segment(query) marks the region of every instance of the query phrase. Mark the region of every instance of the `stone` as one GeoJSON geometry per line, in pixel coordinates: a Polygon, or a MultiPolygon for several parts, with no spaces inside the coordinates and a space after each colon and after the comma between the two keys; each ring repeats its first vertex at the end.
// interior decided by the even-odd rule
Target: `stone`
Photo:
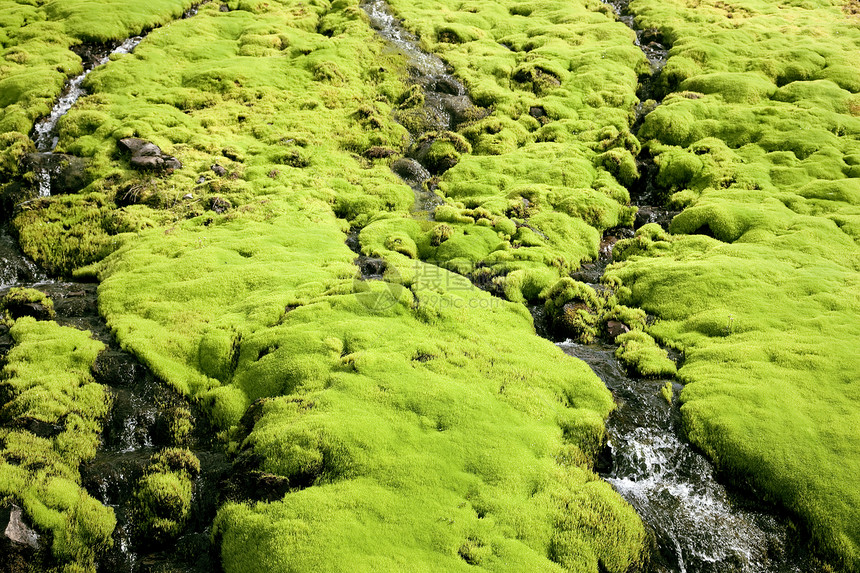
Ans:
{"type": "Polygon", "coordinates": [[[164,154],[158,146],[151,142],[137,138],[124,138],[119,140],[119,147],[131,153],[130,164],[134,167],[141,170],[172,170],[179,169],[183,166],[178,159],[172,156],[164,154]]]}
{"type": "Polygon", "coordinates": [[[394,161],[391,166],[392,171],[406,181],[413,184],[419,185],[431,177],[430,173],[416,160],[409,158],[402,158],[394,161]]]}
{"type": "Polygon", "coordinates": [[[233,207],[230,201],[221,197],[214,197],[210,199],[210,209],[216,213],[221,214],[233,207]]]}
{"type": "Polygon", "coordinates": [[[614,236],[610,235],[603,238],[599,246],[599,256],[602,258],[611,259],[612,255],[612,251],[615,244],[618,240],[618,238],[614,236]]]}
{"type": "Polygon", "coordinates": [[[14,544],[28,546],[34,549],[38,549],[40,544],[40,535],[25,523],[23,512],[20,507],[13,505],[8,512],[8,516],[4,513],[0,518],[0,528],[5,521],[5,525],[3,529],[3,537],[14,544]]]}
{"type": "Polygon", "coordinates": [[[210,168],[215,174],[219,176],[223,176],[227,174],[227,169],[217,164],[213,164],[210,168]]]}
{"type": "Polygon", "coordinates": [[[613,340],[622,334],[629,332],[630,328],[625,324],[619,321],[609,320],[606,324],[606,329],[608,334],[613,340]]]}

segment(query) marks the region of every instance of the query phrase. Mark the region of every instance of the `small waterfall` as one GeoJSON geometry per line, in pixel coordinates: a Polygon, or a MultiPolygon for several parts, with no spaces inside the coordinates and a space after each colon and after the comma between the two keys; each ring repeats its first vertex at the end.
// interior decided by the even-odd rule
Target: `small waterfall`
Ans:
{"type": "Polygon", "coordinates": [[[657,550],[652,558],[650,571],[688,573],[799,573],[810,570],[784,520],[779,520],[736,492],[731,492],[718,482],[713,467],[708,460],[684,440],[680,413],[676,405],[670,404],[660,391],[667,381],[630,377],[614,355],[614,346],[600,344],[584,345],[562,341],[558,346],[566,353],[587,362],[613,393],[618,403],[607,424],[612,460],[611,468],[603,468],[602,476],[632,505],[655,535],[657,550]]]}

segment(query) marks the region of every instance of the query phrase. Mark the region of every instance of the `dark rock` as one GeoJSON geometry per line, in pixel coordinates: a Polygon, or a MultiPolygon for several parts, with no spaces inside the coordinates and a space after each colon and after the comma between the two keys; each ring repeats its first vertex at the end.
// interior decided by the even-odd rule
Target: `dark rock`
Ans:
{"type": "Polygon", "coordinates": [[[630,328],[625,324],[618,321],[611,320],[606,322],[606,327],[607,333],[613,340],[622,334],[629,332],[630,328]]]}
{"type": "Polygon", "coordinates": [[[4,220],[12,216],[16,206],[24,202],[35,199],[39,196],[37,187],[30,185],[25,185],[18,181],[12,181],[0,188],[0,215],[4,220]]]}
{"type": "Polygon", "coordinates": [[[164,154],[160,148],[155,144],[145,140],[137,138],[125,138],[118,141],[120,148],[130,153],[130,164],[134,167],[143,170],[170,170],[179,169],[183,166],[180,161],[174,157],[164,154]]]}
{"type": "Polygon", "coordinates": [[[649,29],[644,29],[639,32],[640,40],[640,44],[646,44],[654,43],[663,44],[665,43],[663,39],[662,35],[658,29],[654,28],[647,28],[649,29]]]}
{"type": "Polygon", "coordinates": [[[100,384],[117,387],[128,387],[135,383],[143,374],[143,368],[133,356],[125,352],[110,350],[105,350],[98,355],[91,369],[95,381],[100,384]]]}
{"type": "Polygon", "coordinates": [[[170,156],[165,156],[164,160],[164,164],[163,164],[166,169],[180,169],[182,166],[181,162],[177,158],[170,156]]]}
{"type": "Polygon", "coordinates": [[[401,158],[394,161],[391,166],[392,171],[406,181],[410,183],[419,185],[432,176],[417,160],[409,158],[401,158]]]}
{"type": "Polygon", "coordinates": [[[164,161],[161,157],[153,156],[132,156],[130,160],[131,165],[139,169],[146,170],[154,170],[163,167],[164,161]]]}
{"type": "Polygon", "coordinates": [[[434,78],[434,82],[432,86],[432,90],[440,93],[457,96],[463,94],[465,90],[462,84],[453,77],[445,75],[434,78]]]}
{"type": "Polygon", "coordinates": [[[24,316],[34,317],[38,320],[50,320],[52,317],[51,309],[41,302],[31,302],[11,300],[7,299],[6,306],[6,310],[13,319],[20,318],[24,316]]]}
{"type": "Polygon", "coordinates": [[[529,115],[536,119],[543,118],[541,117],[546,117],[546,113],[544,108],[539,106],[532,106],[529,110],[529,115]]]}
{"type": "Polygon", "coordinates": [[[84,188],[92,182],[92,178],[88,172],[88,164],[87,160],[73,155],[53,153],[34,153],[26,155],[22,163],[24,170],[49,174],[51,195],[75,193],[84,188]]]}
{"type": "Polygon", "coordinates": [[[223,176],[227,174],[227,169],[217,164],[213,164],[210,168],[215,174],[219,176],[223,176]]]}
{"type": "Polygon", "coordinates": [[[221,197],[214,197],[210,199],[210,209],[216,213],[221,214],[233,207],[230,201],[221,197]]]}
{"type": "Polygon", "coordinates": [[[49,439],[56,437],[66,429],[63,424],[49,422],[30,417],[22,417],[15,420],[14,425],[17,427],[28,431],[37,437],[49,439]]]}
{"type": "Polygon", "coordinates": [[[602,258],[611,259],[612,253],[613,248],[615,244],[619,240],[617,237],[609,235],[603,238],[599,246],[599,256],[602,258]]]}
{"type": "Polygon", "coordinates": [[[11,508],[0,511],[0,525],[3,529],[2,537],[4,541],[8,541],[15,545],[24,546],[28,546],[34,549],[38,549],[40,544],[40,535],[25,523],[23,511],[18,507],[14,505],[11,508]]]}
{"type": "Polygon", "coordinates": [[[363,278],[381,278],[387,268],[387,264],[385,260],[379,258],[375,258],[364,256],[359,256],[356,262],[363,278]]]}
{"type": "Polygon", "coordinates": [[[475,106],[471,99],[466,95],[440,95],[438,98],[440,104],[446,112],[450,115],[451,121],[451,129],[460,124],[481,119],[489,113],[486,109],[475,106]]]}
{"type": "MultiPolygon", "coordinates": [[[[118,141],[119,147],[128,152],[132,154],[139,154],[140,150],[149,142],[138,138],[123,138],[118,141]]],[[[159,154],[161,149],[158,149],[159,154]]]]}
{"type": "Polygon", "coordinates": [[[219,9],[221,13],[222,12],[229,12],[230,10],[229,6],[225,4],[221,4],[219,9]]]}
{"type": "Polygon", "coordinates": [[[656,223],[667,230],[672,220],[680,211],[670,211],[656,207],[642,206],[637,213],[634,225],[636,229],[648,223],[656,223]]]}
{"type": "Polygon", "coordinates": [[[364,157],[371,159],[377,159],[390,157],[396,155],[397,151],[393,149],[379,146],[373,146],[364,152],[364,157]]]}

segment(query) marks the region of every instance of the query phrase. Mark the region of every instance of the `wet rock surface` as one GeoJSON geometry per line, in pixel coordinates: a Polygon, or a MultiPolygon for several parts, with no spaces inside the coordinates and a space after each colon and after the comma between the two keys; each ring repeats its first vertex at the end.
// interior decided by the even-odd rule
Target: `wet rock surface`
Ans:
{"type": "MultiPolygon", "coordinates": [[[[94,458],[81,467],[82,485],[99,501],[114,508],[118,524],[113,536],[114,546],[99,563],[99,570],[120,572],[167,571],[206,572],[220,570],[220,560],[208,529],[221,502],[222,483],[231,468],[226,456],[212,441],[214,434],[182,397],[166,387],[132,355],[120,349],[98,311],[97,284],[53,280],[24,256],[8,229],[3,227],[0,233],[0,297],[14,287],[25,286],[40,291],[52,299],[54,315],[50,315],[43,303],[30,303],[14,309],[14,316],[34,316],[41,320],[51,319],[62,325],[90,331],[91,335],[107,345],[90,369],[94,379],[108,388],[112,399],[111,411],[103,426],[102,445],[94,458]],[[201,463],[201,471],[195,477],[191,511],[186,527],[175,541],[167,545],[154,545],[136,535],[134,505],[136,486],[151,462],[151,456],[159,450],[180,444],[189,446],[201,463]]],[[[34,564],[44,557],[30,541],[41,543],[41,535],[26,525],[26,518],[13,509],[0,510],[0,525],[8,534],[0,536],[0,572],[32,571],[34,564]]],[[[51,438],[63,430],[62,420],[56,423],[24,418],[17,422],[36,436],[51,438]]],[[[0,330],[0,359],[14,343],[4,325],[0,330]]]]}

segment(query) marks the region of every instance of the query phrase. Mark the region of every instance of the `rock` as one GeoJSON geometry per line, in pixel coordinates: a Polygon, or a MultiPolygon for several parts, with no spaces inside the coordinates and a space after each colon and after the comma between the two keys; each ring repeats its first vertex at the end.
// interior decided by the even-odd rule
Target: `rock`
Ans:
{"type": "Polygon", "coordinates": [[[144,374],[143,368],[135,358],[127,353],[114,350],[103,350],[97,357],[91,368],[92,375],[97,383],[115,387],[129,387],[141,379],[144,374]]]}
{"type": "Polygon", "coordinates": [[[38,320],[50,320],[52,317],[52,311],[44,303],[40,302],[18,301],[7,301],[5,304],[5,309],[13,319],[17,319],[26,316],[32,317],[38,320]]]}
{"type": "MultiPolygon", "coordinates": [[[[149,142],[138,138],[123,138],[118,141],[119,146],[124,150],[132,154],[132,155],[139,154],[140,150],[149,142]]],[[[159,154],[161,149],[158,149],[159,154]]]]}
{"type": "Polygon", "coordinates": [[[181,198],[184,200],[192,200],[193,198],[193,194],[191,193],[187,193],[181,198]]]}
{"type": "Polygon", "coordinates": [[[618,240],[618,238],[610,235],[603,238],[599,246],[599,256],[602,258],[611,259],[613,247],[618,240]]]}
{"type": "Polygon", "coordinates": [[[164,162],[160,157],[154,156],[132,156],[130,160],[131,165],[139,169],[146,170],[154,170],[160,168],[164,162]]]}
{"type": "Polygon", "coordinates": [[[125,138],[118,141],[119,147],[130,153],[130,164],[134,167],[141,170],[172,170],[179,169],[183,166],[180,161],[174,157],[164,154],[158,146],[151,142],[137,138],[125,138]]]}
{"type": "Polygon", "coordinates": [[[393,149],[379,146],[372,146],[362,154],[369,159],[377,159],[390,157],[396,155],[397,151],[393,149]]]}
{"type": "Polygon", "coordinates": [[[541,117],[546,117],[546,113],[544,108],[539,106],[532,106],[529,110],[529,115],[536,119],[543,118],[541,117]]]}
{"type": "Polygon", "coordinates": [[[613,340],[622,334],[629,332],[630,328],[625,324],[618,321],[611,320],[606,322],[606,329],[608,334],[613,340]]]}
{"type": "Polygon", "coordinates": [[[216,213],[221,214],[233,207],[230,201],[221,197],[214,197],[210,199],[210,209],[216,213]]]}
{"type": "Polygon", "coordinates": [[[393,172],[409,183],[419,185],[431,177],[430,173],[416,160],[409,158],[401,158],[394,161],[391,166],[393,172]]]}
{"type": "Polygon", "coordinates": [[[644,44],[657,43],[662,44],[664,43],[662,35],[658,29],[654,28],[648,28],[640,31],[640,43],[644,44]]]}
{"type": "Polygon", "coordinates": [[[221,12],[229,12],[230,10],[229,6],[225,4],[221,4],[219,10],[221,12]]]}
{"type": "Polygon", "coordinates": [[[223,176],[227,174],[227,169],[217,164],[213,164],[210,168],[215,174],[219,176],[223,176]]]}
{"type": "Polygon", "coordinates": [[[16,419],[14,423],[16,427],[26,430],[40,438],[53,439],[65,430],[65,425],[58,423],[53,423],[27,416],[16,419]]]}
{"type": "Polygon", "coordinates": [[[0,516],[0,527],[3,527],[3,538],[19,546],[28,546],[34,549],[38,549],[40,544],[40,535],[25,523],[23,512],[18,506],[13,505],[9,510],[4,510],[0,516]]]}
{"type": "Polygon", "coordinates": [[[163,164],[166,169],[172,169],[170,170],[180,169],[182,166],[181,162],[177,158],[170,156],[165,156],[164,159],[164,164],[163,164]]]}
{"type": "Polygon", "coordinates": [[[25,170],[40,173],[47,173],[50,184],[50,195],[75,193],[84,188],[92,182],[92,178],[88,172],[88,160],[72,155],[55,153],[33,153],[27,155],[22,163],[25,170]]]}
{"type": "Polygon", "coordinates": [[[465,92],[463,85],[457,80],[451,76],[445,75],[434,77],[435,81],[432,87],[432,90],[440,93],[457,96],[465,92]]]}
{"type": "Polygon", "coordinates": [[[649,223],[656,223],[667,230],[672,220],[680,211],[670,211],[656,207],[641,206],[638,211],[635,220],[634,227],[637,228],[649,223]]]}

